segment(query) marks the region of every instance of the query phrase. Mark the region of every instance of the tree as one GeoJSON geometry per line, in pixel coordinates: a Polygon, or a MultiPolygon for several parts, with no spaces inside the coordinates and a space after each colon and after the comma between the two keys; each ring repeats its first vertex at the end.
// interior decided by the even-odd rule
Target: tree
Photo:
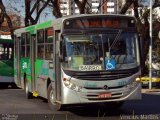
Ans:
{"type": "Polygon", "coordinates": [[[4,5],[2,1],[3,0],[0,0],[0,28],[1,26],[5,19],[6,19],[6,20],[8,24],[8,26],[10,30],[12,38],[13,38],[13,30],[12,23],[10,18],[6,12],[4,5]]]}
{"type": "Polygon", "coordinates": [[[41,13],[44,9],[49,4],[50,0],[47,0],[46,2],[43,0],[25,0],[25,26],[33,25],[37,23],[39,19],[41,13]],[[35,17],[32,17],[34,12],[36,13],[35,17]],[[31,4],[32,2],[33,6],[31,8],[31,4]]]}
{"type": "MultiPolygon", "coordinates": [[[[60,10],[60,3],[59,2],[61,1],[57,0],[51,0],[51,4],[49,4],[50,8],[51,6],[53,10],[52,12],[55,17],[58,18],[62,17],[62,14],[60,10]]],[[[74,1],[76,5],[77,5],[80,12],[80,14],[84,14],[86,12],[85,9],[86,9],[85,6],[87,2],[87,0],[81,0],[83,1],[75,0],[74,1]]]]}
{"type": "Polygon", "coordinates": [[[81,0],[83,1],[75,0],[74,1],[78,7],[80,14],[84,14],[85,12],[85,6],[87,2],[87,0],[81,0]]]}
{"type": "Polygon", "coordinates": [[[59,0],[51,0],[52,5],[51,6],[53,7],[53,11],[52,12],[55,17],[58,18],[62,17],[62,14],[60,10],[60,5],[59,0]]]}
{"type": "MultiPolygon", "coordinates": [[[[150,9],[145,9],[145,7],[142,11],[144,12],[140,12],[140,14],[138,8],[140,7],[139,2],[138,0],[126,0],[126,2],[122,8],[120,12],[120,14],[125,14],[131,5],[133,5],[134,9],[134,14],[137,20],[137,23],[138,31],[142,36],[142,42],[144,45],[144,50],[143,48],[144,54],[142,54],[142,58],[143,58],[142,63],[142,67],[143,75],[146,68],[145,67],[145,61],[147,58],[148,53],[149,49],[150,36],[149,35],[149,17],[150,9]]],[[[153,9],[160,6],[160,0],[155,0],[155,1],[152,7],[153,9]]],[[[142,9],[142,6],[141,7],[142,9]]]]}

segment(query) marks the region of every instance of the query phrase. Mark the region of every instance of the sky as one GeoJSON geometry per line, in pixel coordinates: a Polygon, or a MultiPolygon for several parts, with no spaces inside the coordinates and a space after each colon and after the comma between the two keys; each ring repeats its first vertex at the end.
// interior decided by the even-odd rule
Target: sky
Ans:
{"type": "MultiPolygon", "coordinates": [[[[5,6],[7,11],[13,11],[11,12],[15,11],[15,13],[16,13],[20,16],[21,16],[22,19],[24,19],[25,15],[25,9],[24,0],[3,0],[3,2],[5,6]]],[[[50,8],[46,8],[41,14],[40,18],[38,22],[40,23],[41,22],[47,21],[55,18],[54,17],[52,14],[52,12],[50,8]]],[[[34,18],[35,13],[33,16],[34,18]]]]}

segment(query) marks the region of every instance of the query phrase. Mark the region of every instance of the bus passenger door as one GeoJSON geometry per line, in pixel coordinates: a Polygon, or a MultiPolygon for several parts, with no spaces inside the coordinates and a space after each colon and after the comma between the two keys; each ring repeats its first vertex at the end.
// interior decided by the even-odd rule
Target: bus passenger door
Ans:
{"type": "Polygon", "coordinates": [[[57,101],[61,101],[61,71],[60,58],[59,60],[60,56],[59,58],[60,52],[60,42],[59,37],[60,39],[59,35],[60,37],[60,32],[58,29],[56,32],[55,30],[55,35],[54,46],[54,50],[55,54],[54,52],[55,57],[54,55],[54,61],[53,62],[55,66],[54,69],[55,67],[55,72],[54,70],[55,74],[55,88],[54,93],[55,91],[56,99],[57,101]]]}
{"type": "Polygon", "coordinates": [[[32,92],[35,92],[36,91],[36,87],[35,76],[35,64],[36,50],[36,35],[33,35],[32,33],[31,38],[31,50],[30,54],[31,52],[30,57],[31,70],[31,74],[32,88],[32,92]]]}

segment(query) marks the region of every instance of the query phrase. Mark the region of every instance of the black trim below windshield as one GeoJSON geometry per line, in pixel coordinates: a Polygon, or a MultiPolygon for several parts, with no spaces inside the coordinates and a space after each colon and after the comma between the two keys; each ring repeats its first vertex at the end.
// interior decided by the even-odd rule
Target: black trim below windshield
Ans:
{"type": "Polygon", "coordinates": [[[100,71],[75,71],[67,70],[63,69],[65,74],[67,74],[67,75],[72,77],[73,78],[74,78],[82,80],[92,80],[96,81],[105,80],[112,80],[124,78],[131,76],[136,73],[139,72],[140,68],[140,66],[138,66],[138,67],[130,69],[120,70],[116,70],[104,71],[106,70],[100,71]]]}

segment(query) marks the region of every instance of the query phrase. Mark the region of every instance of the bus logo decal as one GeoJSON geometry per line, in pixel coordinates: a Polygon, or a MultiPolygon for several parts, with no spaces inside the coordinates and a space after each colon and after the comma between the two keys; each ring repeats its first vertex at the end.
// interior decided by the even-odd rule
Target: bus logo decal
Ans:
{"type": "Polygon", "coordinates": [[[27,67],[27,62],[23,62],[22,67],[22,69],[26,69],[27,67]]]}
{"type": "Polygon", "coordinates": [[[103,89],[108,90],[108,86],[106,85],[104,85],[103,89]]]}

